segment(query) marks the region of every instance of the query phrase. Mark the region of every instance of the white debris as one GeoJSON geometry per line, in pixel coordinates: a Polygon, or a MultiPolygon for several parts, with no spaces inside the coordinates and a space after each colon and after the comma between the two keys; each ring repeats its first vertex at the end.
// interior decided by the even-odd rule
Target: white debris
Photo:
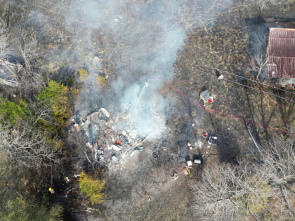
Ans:
{"type": "Polygon", "coordinates": [[[223,77],[225,76],[221,75],[218,77],[218,80],[221,80],[225,78],[223,77]]]}
{"type": "Polygon", "coordinates": [[[101,150],[97,150],[97,154],[101,155],[104,154],[104,151],[101,150]]]}
{"type": "Polygon", "coordinates": [[[122,130],[122,135],[127,136],[127,132],[124,130],[123,132],[122,130]]]}
{"type": "Polygon", "coordinates": [[[93,59],[93,66],[97,67],[100,66],[101,63],[101,59],[98,57],[96,55],[93,59]]]}
{"type": "Polygon", "coordinates": [[[187,161],[187,165],[188,167],[192,167],[192,161],[187,161]]]}
{"type": "Polygon", "coordinates": [[[100,119],[109,119],[110,118],[110,114],[109,113],[105,108],[100,108],[102,109],[98,109],[100,110],[98,111],[100,115],[99,116],[100,119]]]}
{"type": "Polygon", "coordinates": [[[118,146],[114,145],[110,146],[112,147],[112,150],[116,151],[120,151],[121,150],[118,146]]]}
{"type": "Polygon", "coordinates": [[[112,156],[112,161],[117,162],[118,160],[119,159],[115,156],[112,156]]]}
{"type": "Polygon", "coordinates": [[[132,132],[131,130],[129,134],[130,138],[135,139],[136,139],[137,135],[135,131],[136,130],[132,130],[132,132]]]}
{"type": "Polygon", "coordinates": [[[199,148],[201,148],[203,144],[204,143],[200,140],[199,140],[194,144],[199,148]]]}
{"type": "Polygon", "coordinates": [[[121,22],[119,21],[124,17],[120,16],[116,16],[118,17],[114,18],[114,22],[119,23],[117,22],[121,22]]]}
{"type": "Polygon", "coordinates": [[[69,179],[69,177],[65,177],[65,182],[68,183],[72,180],[69,179]]]}
{"type": "Polygon", "coordinates": [[[199,159],[195,159],[194,162],[196,164],[201,164],[201,160],[199,159]]]}
{"type": "Polygon", "coordinates": [[[99,159],[101,162],[105,162],[105,159],[103,155],[99,155],[99,159]]]}

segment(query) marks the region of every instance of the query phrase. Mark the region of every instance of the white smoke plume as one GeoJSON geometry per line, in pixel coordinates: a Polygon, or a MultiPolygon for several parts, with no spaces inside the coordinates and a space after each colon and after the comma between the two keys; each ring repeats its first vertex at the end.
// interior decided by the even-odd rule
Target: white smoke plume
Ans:
{"type": "MultiPolygon", "coordinates": [[[[97,50],[94,45],[92,40],[98,32],[104,32],[110,39],[106,41],[104,47],[105,53],[116,69],[116,77],[112,83],[112,97],[104,102],[105,105],[120,112],[124,112],[128,117],[126,121],[122,121],[117,125],[119,129],[129,128],[135,130],[137,134],[144,137],[152,133],[156,137],[164,134],[166,118],[165,109],[167,100],[158,92],[165,82],[174,79],[174,64],[183,46],[186,35],[184,28],[186,19],[191,22],[199,14],[186,14],[182,9],[183,1],[177,0],[149,0],[144,1],[134,0],[72,0],[66,19],[67,29],[74,34],[73,42],[77,45],[73,53],[85,64],[90,64],[97,50]]],[[[197,6],[193,3],[188,3],[198,9],[200,14],[205,15],[203,10],[206,6],[209,12],[204,16],[202,21],[194,21],[198,26],[206,24],[211,20],[217,12],[230,5],[232,1],[221,1],[224,5],[217,9],[207,1],[196,1],[203,3],[197,6]]],[[[79,103],[93,103],[93,97],[101,96],[100,89],[92,85],[96,70],[90,70],[89,84],[85,84],[82,94],[83,99],[79,103]]]]}

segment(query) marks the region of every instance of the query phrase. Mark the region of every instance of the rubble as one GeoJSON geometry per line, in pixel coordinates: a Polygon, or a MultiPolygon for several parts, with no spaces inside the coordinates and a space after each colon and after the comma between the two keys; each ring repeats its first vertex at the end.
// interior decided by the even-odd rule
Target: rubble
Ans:
{"type": "Polygon", "coordinates": [[[154,158],[158,158],[159,156],[159,152],[157,151],[153,151],[152,155],[154,158]]]}
{"type": "Polygon", "coordinates": [[[116,151],[117,152],[121,150],[118,146],[114,145],[112,145],[112,150],[116,151]]]}
{"type": "Polygon", "coordinates": [[[115,143],[117,145],[121,145],[122,141],[120,140],[116,140],[115,143]]]}
{"type": "Polygon", "coordinates": [[[136,153],[139,151],[143,151],[143,147],[135,147],[130,154],[131,157],[136,153]]]}
{"type": "Polygon", "coordinates": [[[110,114],[109,113],[106,109],[102,108],[101,108],[98,113],[98,118],[101,120],[108,120],[110,118],[110,114]]]}
{"type": "Polygon", "coordinates": [[[112,161],[117,162],[118,160],[118,159],[114,154],[112,157],[112,161]]]}
{"type": "Polygon", "coordinates": [[[143,151],[144,147],[140,145],[146,139],[138,137],[134,130],[123,130],[121,131],[114,127],[116,121],[113,121],[109,112],[104,108],[100,108],[99,110],[91,113],[87,115],[85,112],[76,111],[73,121],[75,122],[74,126],[76,130],[76,132],[85,137],[85,139],[87,142],[85,145],[90,151],[91,156],[88,156],[89,159],[92,159],[102,165],[106,165],[110,166],[114,163],[123,163],[123,161],[128,161],[127,159],[131,157],[138,152],[143,151]]]}

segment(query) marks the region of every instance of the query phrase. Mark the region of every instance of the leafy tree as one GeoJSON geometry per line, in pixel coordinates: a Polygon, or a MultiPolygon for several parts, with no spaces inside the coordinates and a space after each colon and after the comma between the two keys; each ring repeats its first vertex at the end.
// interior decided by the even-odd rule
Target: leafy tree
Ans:
{"type": "Polygon", "coordinates": [[[0,220],[3,221],[40,221],[38,220],[47,221],[62,221],[63,209],[60,205],[56,204],[54,205],[49,209],[48,209],[43,205],[39,206],[35,206],[35,205],[19,197],[15,198],[17,199],[12,200],[8,200],[7,203],[6,211],[4,212],[0,212],[1,217],[0,220]]]}
{"type": "Polygon", "coordinates": [[[72,109],[70,105],[70,101],[69,98],[70,92],[68,87],[54,81],[49,81],[48,86],[40,92],[38,96],[37,95],[37,100],[42,103],[50,105],[54,115],[55,122],[62,126],[65,126],[66,122],[66,120],[70,117],[72,113],[72,109]]]}
{"type": "Polygon", "coordinates": [[[14,124],[20,119],[27,119],[29,116],[28,105],[25,101],[21,100],[19,100],[19,103],[17,103],[10,101],[3,101],[1,104],[0,111],[0,115],[2,115],[3,120],[8,120],[13,124],[14,124]]]}
{"type": "Polygon", "coordinates": [[[102,193],[102,189],[103,189],[105,184],[105,180],[97,179],[94,178],[88,175],[83,171],[82,171],[80,175],[79,184],[81,191],[84,194],[88,197],[90,198],[90,202],[94,205],[95,204],[101,204],[103,201],[104,197],[104,193],[102,193]]]}

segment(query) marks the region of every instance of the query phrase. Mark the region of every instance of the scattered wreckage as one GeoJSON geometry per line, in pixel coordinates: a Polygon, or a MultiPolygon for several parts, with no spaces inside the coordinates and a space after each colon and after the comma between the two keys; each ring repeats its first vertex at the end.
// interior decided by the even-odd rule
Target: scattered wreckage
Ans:
{"type": "Polygon", "coordinates": [[[203,159],[202,155],[198,155],[200,154],[196,155],[196,154],[191,157],[189,155],[185,157],[186,159],[186,164],[188,168],[192,168],[193,164],[195,164],[199,165],[203,164],[203,159]]]}
{"type": "Polygon", "coordinates": [[[121,162],[134,156],[140,152],[145,148],[141,145],[145,138],[137,137],[135,131],[119,130],[115,127],[116,123],[112,120],[109,112],[105,108],[101,108],[97,111],[93,112],[89,114],[83,113],[79,110],[75,112],[75,116],[72,120],[74,121],[74,126],[76,133],[80,134],[85,137],[86,142],[85,144],[88,154],[84,153],[90,162],[90,156],[94,162],[97,162],[101,165],[121,163],[121,162]]]}

